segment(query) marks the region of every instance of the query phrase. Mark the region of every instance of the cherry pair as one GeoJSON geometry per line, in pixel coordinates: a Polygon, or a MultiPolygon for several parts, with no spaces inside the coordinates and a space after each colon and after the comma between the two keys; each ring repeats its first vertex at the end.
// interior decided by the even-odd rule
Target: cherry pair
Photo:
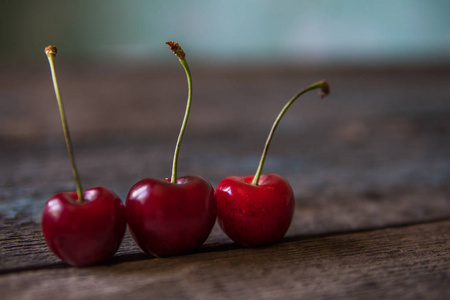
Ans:
{"type": "Polygon", "coordinates": [[[254,176],[240,177],[229,177],[220,182],[215,192],[209,182],[198,176],[177,177],[177,164],[179,150],[189,115],[192,97],[192,80],[184,52],[178,43],[167,42],[171,50],[178,58],[186,73],[189,89],[186,110],[175,150],[172,169],[172,176],[163,180],[148,178],[141,180],[132,187],[128,194],[125,207],[115,193],[103,187],[95,188],[83,191],[80,182],[74,159],[68,128],[55,74],[53,61],[56,54],[56,48],[52,46],[46,47],[46,52],[49,62],[55,91],[77,191],[57,194],[47,201],[42,216],[42,230],[49,248],[61,259],[74,266],[87,266],[96,264],[113,257],[119,246],[123,237],[127,222],[134,239],[144,252],[160,257],[176,255],[190,252],[200,247],[208,237],[217,218],[222,229],[232,240],[246,246],[263,246],[273,244],[283,237],[291,223],[295,204],[292,189],[286,180],[275,174],[261,175],[265,159],[272,137],[279,122],[286,111],[297,98],[306,92],[315,89],[321,89],[322,97],[330,92],[328,83],[324,81],[313,84],[296,95],[286,104],[273,125],[266,143],[257,171],[254,176]]]}
{"type": "Polygon", "coordinates": [[[169,256],[187,253],[200,247],[209,235],[215,223],[217,214],[217,206],[213,187],[204,179],[198,176],[177,177],[177,164],[180,147],[189,115],[192,97],[192,80],[184,52],[177,43],[167,42],[171,49],[178,57],[186,72],[189,89],[186,111],[175,149],[171,179],[161,180],[149,178],[142,180],[133,186],[129,192],[125,207],[115,193],[103,187],[99,187],[83,191],[76,166],[65,114],[55,74],[54,59],[57,52],[55,47],[49,46],[45,49],[49,62],[56,96],[60,112],[63,129],[77,191],[73,192],[58,193],[46,202],[42,216],[42,231],[49,248],[64,261],[74,266],[85,266],[94,265],[113,257],[119,247],[124,235],[127,223],[136,242],[145,252],[157,256],[169,256]]]}

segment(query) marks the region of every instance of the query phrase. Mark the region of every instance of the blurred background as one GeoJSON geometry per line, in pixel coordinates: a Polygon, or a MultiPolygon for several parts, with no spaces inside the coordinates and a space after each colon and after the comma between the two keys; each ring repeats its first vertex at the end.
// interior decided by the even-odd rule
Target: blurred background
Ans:
{"type": "Polygon", "coordinates": [[[48,44],[55,44],[64,54],[64,59],[81,63],[87,60],[128,64],[157,63],[170,58],[163,42],[174,39],[188,49],[191,60],[212,64],[277,64],[327,66],[380,65],[416,65],[431,64],[441,66],[450,64],[450,2],[446,0],[400,0],[396,1],[330,0],[305,1],[299,0],[239,0],[219,1],[201,0],[185,1],[179,0],[157,1],[133,0],[127,1],[113,0],[107,1],[89,0],[69,1],[65,0],[19,1],[3,0],[0,4],[0,61],[31,64],[42,60],[42,48],[48,44]]]}

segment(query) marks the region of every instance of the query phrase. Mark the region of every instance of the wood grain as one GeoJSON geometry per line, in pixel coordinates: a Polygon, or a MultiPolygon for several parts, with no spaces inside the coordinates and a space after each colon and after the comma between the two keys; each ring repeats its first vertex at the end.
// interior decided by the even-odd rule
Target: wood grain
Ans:
{"type": "MultiPolygon", "coordinates": [[[[288,238],[295,238],[315,235],[358,231],[385,228],[391,226],[405,225],[438,220],[450,219],[450,203],[447,188],[434,189],[412,188],[405,191],[392,191],[375,201],[370,198],[360,196],[334,197],[322,204],[320,198],[314,199],[317,203],[298,200],[292,224],[286,236],[288,238]]],[[[0,228],[1,241],[0,246],[0,273],[8,273],[23,269],[44,267],[48,264],[59,264],[60,260],[48,250],[40,230],[40,224],[28,221],[28,216],[23,219],[17,218],[4,223],[0,228]]],[[[128,233],[118,252],[119,257],[126,255],[141,258],[141,252],[128,233]]],[[[212,233],[206,242],[205,246],[229,245],[232,243],[216,225],[212,233]]]]}
{"type": "Polygon", "coordinates": [[[299,237],[288,239],[272,247],[257,249],[215,246],[196,254],[163,259],[146,258],[125,262],[116,262],[111,265],[80,269],[61,266],[52,266],[0,275],[0,288],[6,299],[122,299],[129,297],[136,299],[345,299],[444,299],[450,295],[450,220],[425,224],[352,233],[312,237],[299,237]]]}

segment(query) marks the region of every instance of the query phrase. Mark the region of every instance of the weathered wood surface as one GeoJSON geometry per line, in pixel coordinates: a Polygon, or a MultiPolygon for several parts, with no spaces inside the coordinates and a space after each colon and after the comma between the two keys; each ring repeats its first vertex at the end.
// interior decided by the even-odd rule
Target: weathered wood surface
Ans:
{"type": "Polygon", "coordinates": [[[450,220],[427,224],[362,232],[320,236],[287,238],[283,242],[268,248],[252,249],[220,245],[205,247],[196,254],[161,259],[138,256],[118,257],[114,264],[81,269],[67,267],[60,264],[49,264],[36,269],[20,270],[0,276],[1,293],[12,299],[122,299],[126,298],[155,299],[362,299],[448,299],[450,291],[450,220]]]}
{"type": "MultiPolygon", "coordinates": [[[[224,176],[254,173],[269,126],[282,105],[303,86],[323,78],[330,80],[333,94],[326,100],[316,100],[316,95],[308,95],[293,106],[280,125],[269,153],[264,172],[280,173],[290,181],[296,194],[297,208],[292,225],[283,243],[264,249],[246,249],[236,246],[216,227],[203,248],[194,254],[165,259],[151,258],[143,254],[128,234],[114,260],[107,265],[83,269],[69,268],[48,251],[40,232],[40,215],[44,202],[57,191],[71,189],[73,185],[47,66],[43,64],[44,70],[0,71],[0,288],[5,299],[120,299],[127,298],[242,299],[332,299],[444,299],[450,296],[449,222],[450,214],[450,70],[378,72],[341,72],[325,70],[308,73],[280,70],[194,70],[194,104],[179,163],[179,174],[200,174],[216,185],[224,176]]],[[[107,70],[62,68],[59,80],[65,101],[81,175],[86,187],[102,185],[113,188],[123,199],[132,184],[143,177],[169,177],[172,152],[184,107],[185,93],[184,74],[178,69],[147,71],[115,69],[107,70]]]]}

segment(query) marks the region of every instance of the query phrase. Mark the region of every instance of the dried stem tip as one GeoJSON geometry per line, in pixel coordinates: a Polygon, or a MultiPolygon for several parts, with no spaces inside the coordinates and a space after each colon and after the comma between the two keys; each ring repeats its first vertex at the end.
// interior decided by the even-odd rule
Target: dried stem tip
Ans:
{"type": "Polygon", "coordinates": [[[57,48],[53,46],[50,45],[45,48],[45,52],[47,56],[52,55],[54,55],[54,57],[57,53],[57,48]]]}
{"type": "Polygon", "coordinates": [[[322,99],[323,98],[329,94],[330,92],[330,87],[327,81],[323,80],[322,83],[321,89],[319,91],[319,95],[322,99]]]}
{"type": "Polygon", "coordinates": [[[166,43],[169,47],[172,52],[180,59],[184,59],[185,58],[185,54],[183,50],[180,45],[176,42],[170,41],[166,42],[166,43]]]}

